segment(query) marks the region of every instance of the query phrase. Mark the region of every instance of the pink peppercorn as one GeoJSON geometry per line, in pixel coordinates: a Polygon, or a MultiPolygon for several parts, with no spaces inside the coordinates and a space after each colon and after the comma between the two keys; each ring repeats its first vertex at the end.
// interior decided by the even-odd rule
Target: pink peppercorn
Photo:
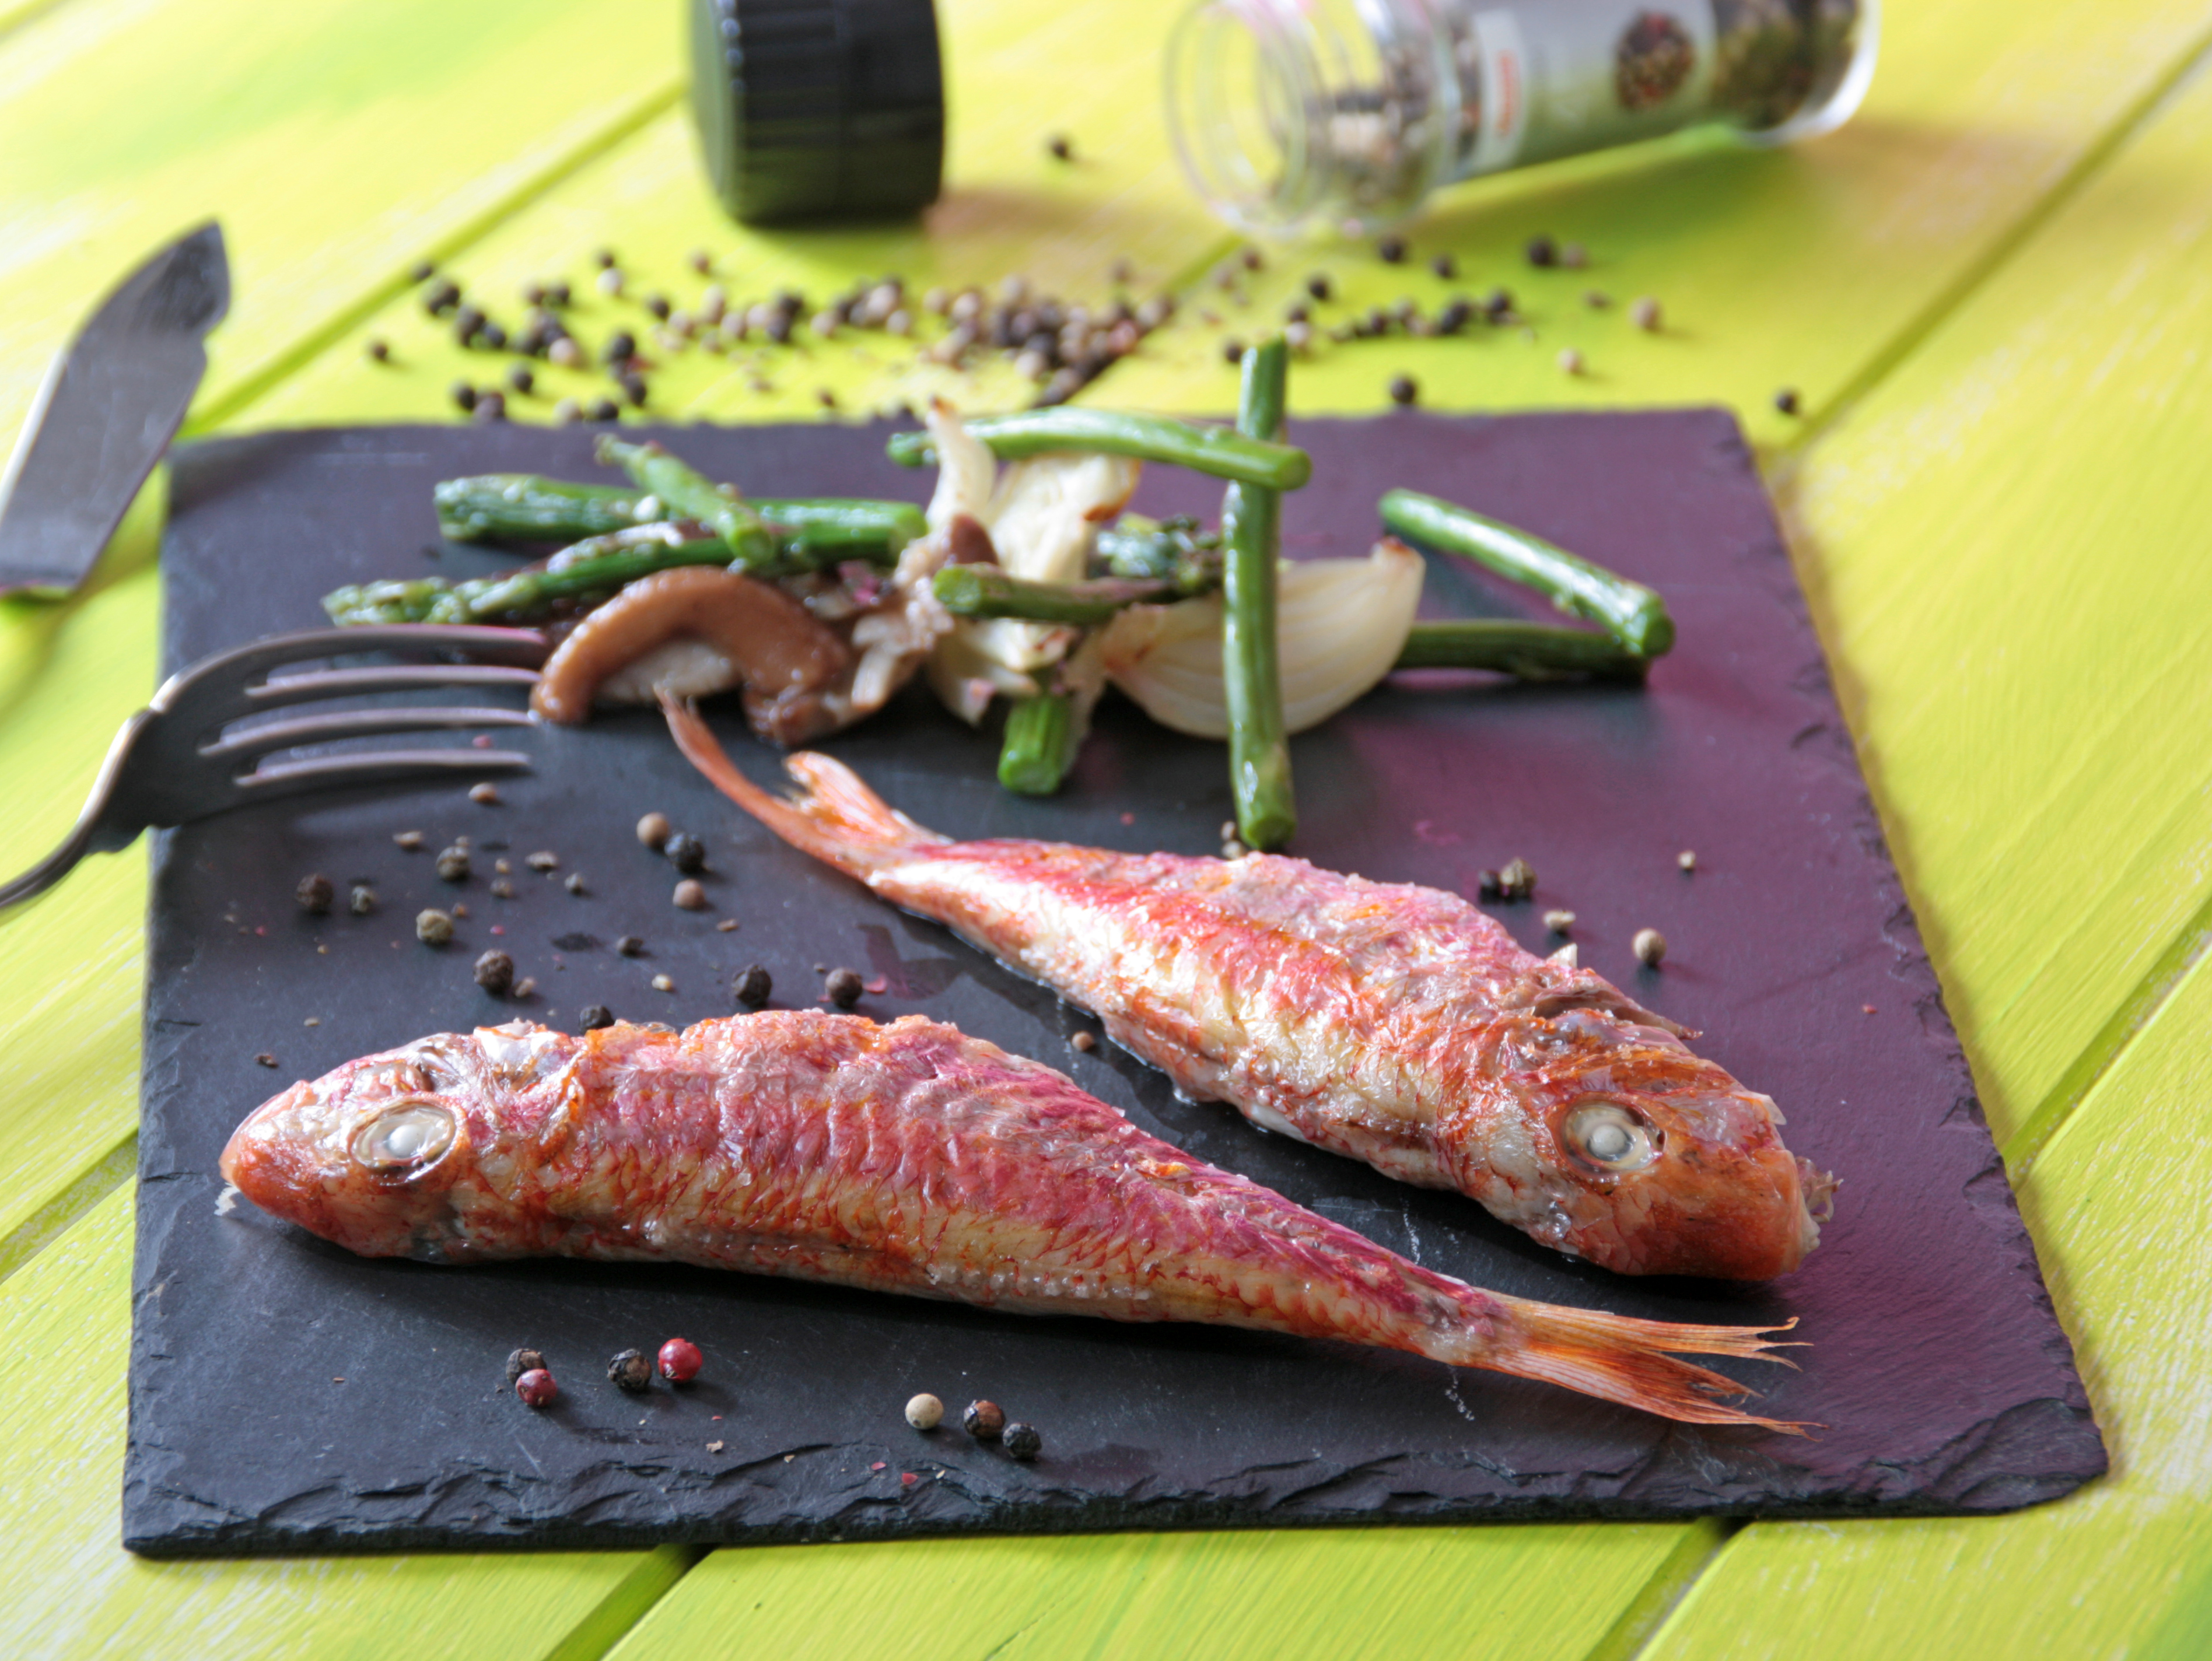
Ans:
{"type": "Polygon", "coordinates": [[[686,1339],[677,1337],[665,1341],[658,1352],[659,1368],[663,1377],[672,1383],[687,1383],[696,1378],[703,1365],[703,1356],[697,1347],[686,1339]]]}
{"type": "Polygon", "coordinates": [[[515,1384],[516,1393],[525,1404],[534,1409],[549,1405],[559,1395],[558,1387],[550,1372],[542,1367],[527,1369],[519,1376],[515,1384]]]}

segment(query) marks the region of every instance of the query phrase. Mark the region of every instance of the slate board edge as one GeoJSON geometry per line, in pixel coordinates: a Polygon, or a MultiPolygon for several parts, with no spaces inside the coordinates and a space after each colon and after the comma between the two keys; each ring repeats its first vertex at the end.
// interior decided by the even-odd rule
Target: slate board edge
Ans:
{"type": "MultiPolygon", "coordinates": [[[[2080,1460],[2081,1428],[2096,1436],[2087,1403],[2054,1318],[2051,1341],[2072,1387],[2067,1397],[2027,1402],[1964,1433],[1949,1446],[1969,1446],[1937,1485],[1903,1503],[1844,1492],[1750,1504],[1716,1496],[1702,1503],[1678,1493],[1655,1511],[1652,1497],[1568,1501],[1559,1495],[1455,1501],[1433,1496],[1416,1512],[1299,1506],[1295,1500],[1166,1500],[1135,1504],[1093,1501],[1082,1519],[1055,1504],[989,1504],[959,1519],[930,1520],[896,1516],[881,1528],[865,1520],[753,1526],[721,1521],[582,1525],[529,1519],[526,1539],[468,1528],[368,1525],[364,1527],[296,1525],[267,1517],[210,1521],[205,1507],[158,1482],[161,1452],[137,1437],[139,1347],[151,1339],[143,1322],[134,1323],[132,1429],[125,1485],[125,1543],[143,1555],[185,1556],[275,1550],[629,1547],[669,1542],[726,1543],[985,1532],[1085,1532],[1127,1528],[1339,1525],[1364,1520],[1451,1522],[1701,1515],[1829,1518],[1883,1515],[1978,1514],[2037,1504],[2069,1492],[2105,1468],[2080,1460]],[[2075,1469],[2044,1475],[2033,1452],[2055,1440],[2074,1458],[2075,1469]]],[[[1859,782],[1860,836],[1887,871],[1898,908],[1887,931],[1901,967],[1927,985],[1933,1015],[1955,1052],[1957,1043],[1846,731],[1825,735],[1859,782]]],[[[2033,1282],[2033,1297],[2047,1314],[2051,1304],[1994,1145],[1986,1168],[1997,1180],[1978,1185],[1973,1202],[2033,1282]]],[[[1772,579],[1778,595],[1803,619],[1805,599],[1777,530],[1772,579]]],[[[1749,457],[1733,416],[1724,410],[1703,410],[1717,424],[1716,444],[1749,457]]],[[[240,450],[286,434],[255,434],[192,446],[206,451],[240,450]]],[[[140,1270],[150,1258],[150,1209],[140,1209],[140,1270]]],[[[1981,1126],[1980,1106],[1969,1094],[1956,1109],[1981,1126]]],[[[140,1305],[154,1289],[134,1274],[134,1292],[140,1305]]],[[[1806,670],[1826,682],[1826,664],[1816,657],[1806,670]]],[[[147,1084],[150,1088],[158,1046],[149,1046],[147,1084]]],[[[157,883],[167,838],[155,850],[157,883]]],[[[1538,415],[1500,418],[1524,421],[1567,418],[1538,415]]],[[[414,429],[430,440],[453,429],[414,429]]],[[[165,619],[164,659],[174,663],[165,619]]],[[[163,1173],[142,1169],[142,1182],[163,1173]]]]}

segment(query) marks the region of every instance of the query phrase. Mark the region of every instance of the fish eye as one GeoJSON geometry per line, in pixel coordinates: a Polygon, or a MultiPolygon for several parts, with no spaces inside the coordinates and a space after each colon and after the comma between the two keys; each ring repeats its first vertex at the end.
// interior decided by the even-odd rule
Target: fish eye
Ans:
{"type": "Polygon", "coordinates": [[[453,1144],[457,1127],[453,1113],[439,1102],[420,1099],[403,1099],[390,1105],[361,1128],[352,1139],[351,1154],[357,1162],[374,1172],[389,1173],[425,1167],[439,1159],[453,1144]]]}
{"type": "Polygon", "coordinates": [[[1607,1173],[1616,1174],[1642,1170],[1655,1161],[1660,1150],[1660,1135],[1639,1116],[1613,1101],[1587,1101],[1571,1110],[1562,1126],[1563,1137],[1571,1151],[1607,1173]]]}

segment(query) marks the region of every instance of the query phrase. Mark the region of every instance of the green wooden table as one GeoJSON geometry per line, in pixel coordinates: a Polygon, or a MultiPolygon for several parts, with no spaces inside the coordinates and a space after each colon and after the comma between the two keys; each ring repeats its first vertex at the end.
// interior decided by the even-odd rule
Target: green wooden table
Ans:
{"type": "MultiPolygon", "coordinates": [[[[935,1657],[1442,1655],[1504,1658],[2197,1657],[2212,1652],[2212,1258],[2201,1236],[2212,1151],[2202,1084],[2212,1065],[2212,94],[2207,0],[1954,0],[1892,8],[1872,97],[1842,132],[1779,155],[1693,136],[1461,191],[1413,233],[1418,253],[1453,252],[1465,286],[1511,285],[1534,333],[1327,348],[1296,371],[1296,411],[1370,410],[1400,372],[1449,409],[1723,402],[1759,444],[1876,799],[2112,1453],[2112,1476],[2060,1504],[1996,1520],[1529,1526],[929,1542],[710,1552],[146,1564],[118,1548],[143,875],[139,856],[96,860],[0,935],[7,1106],[0,1115],[0,1653],[42,1654],[935,1657]],[[1537,231],[1589,246],[1587,272],[1534,273],[1516,252],[1537,231]],[[1586,289],[1662,300],[1668,325],[1647,335],[1586,289]]],[[[193,429],[450,416],[449,382],[485,374],[414,306],[406,272],[425,257],[494,294],[588,271],[593,249],[618,247],[635,287],[696,292],[684,255],[704,247],[747,294],[897,270],[917,286],[1024,275],[1069,296],[1103,295],[1115,258],[1189,303],[1087,398],[1207,412],[1233,403],[1206,274],[1234,246],[1183,192],[1158,129],[1157,55],[1176,0],[1039,7],[1012,0],[942,0],[953,122],[949,195],[919,226],[769,236],[737,231],[713,207],[690,148],[676,0],[0,0],[0,429],[14,431],[45,360],[98,292],[163,239],[211,212],[229,233],[237,288],[193,429]],[[1053,130],[1074,138],[1073,166],[1045,154],[1053,130]]],[[[153,683],[159,490],[136,509],[88,591],[63,606],[0,603],[0,870],[29,864],[71,818],[106,738],[153,683]]],[[[836,342],[768,374],[693,354],[656,379],[659,413],[726,420],[819,418],[822,388],[848,413],[895,404],[940,381],[879,346],[836,342]]],[[[1427,270],[1352,250],[1276,261],[1249,281],[1250,316],[1272,316],[1316,263],[1363,301],[1442,294],[1427,270]]],[[[1016,395],[998,370],[961,389],[974,407],[1016,395]]]]}

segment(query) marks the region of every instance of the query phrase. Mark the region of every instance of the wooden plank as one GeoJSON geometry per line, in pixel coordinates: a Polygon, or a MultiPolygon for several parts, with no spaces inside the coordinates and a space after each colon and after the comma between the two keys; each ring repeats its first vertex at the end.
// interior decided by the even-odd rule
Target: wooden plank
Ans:
{"type": "MultiPolygon", "coordinates": [[[[478,303],[514,330],[526,283],[568,281],[576,297],[570,325],[592,354],[619,329],[647,343],[654,409],[664,415],[752,421],[818,417],[826,390],[846,412],[866,412],[945,392],[969,408],[1018,402],[1027,391],[996,358],[973,377],[915,363],[912,349],[879,331],[818,341],[804,326],[789,350],[665,351],[652,344],[655,322],[641,303],[655,293],[692,310],[711,280],[750,302],[791,288],[821,304],[864,276],[900,275],[917,300],[931,286],[995,285],[1011,274],[1081,304],[1110,300],[1115,262],[1127,260],[1137,294],[1167,286],[1226,244],[1223,233],[1184,189],[1158,118],[1158,44],[1184,0],[1122,0],[1111,15],[1072,7],[1044,15],[1012,0],[967,0],[940,8],[952,118],[945,197],[918,220],[872,226],[752,230],[729,221],[708,190],[687,109],[674,110],[455,257],[450,269],[478,303]],[[627,284],[619,300],[597,293],[592,254],[603,247],[619,255],[627,284]],[[1054,132],[1073,136],[1076,160],[1059,162],[1045,146],[1054,132]],[[685,263],[693,249],[714,256],[711,279],[685,263]]],[[[242,412],[252,426],[455,417],[448,391],[457,379],[500,386],[511,358],[463,349],[407,295],[380,309],[337,347],[242,412]],[[391,362],[371,362],[362,349],[371,337],[390,345],[391,362]]],[[[544,421],[559,397],[592,400],[616,391],[603,372],[533,365],[537,395],[509,399],[516,419],[544,421]]]]}
{"type": "Polygon", "coordinates": [[[498,0],[459,7],[433,0],[386,0],[372,7],[309,0],[273,8],[251,0],[70,0],[0,39],[0,281],[10,301],[0,330],[0,431],[14,432],[48,357],[99,294],[161,242],[204,215],[220,215],[229,242],[235,290],[232,316],[214,337],[204,411],[282,369],[309,343],[402,282],[408,264],[459,240],[672,96],[679,81],[678,6],[628,7],[618,0],[498,0]]]}
{"type": "Polygon", "coordinates": [[[1297,1531],[939,1541],[726,1551],[714,1555],[656,1606],[611,1653],[611,1661],[632,1661],[726,1646],[739,1634],[747,1652],[802,1661],[921,1661],[989,1655],[1007,1661],[1078,1657],[1152,1656],[1382,1658],[1421,1654],[1582,1661],[1603,1638],[1627,1595],[1669,1571],[1684,1576],[1701,1561],[1716,1527],[1711,1525],[1297,1531]]]}
{"type": "Polygon", "coordinates": [[[2003,1519],[1753,1525],[1734,1539],[1655,1637],[1647,1661],[1841,1661],[1911,1656],[1982,1655],[2057,1661],[2212,1653],[2212,1332],[2201,1316],[2212,1295],[2212,1256],[2201,1248],[2203,1196],[2212,1169],[2203,1125],[2202,1082],[2212,1061],[2212,966],[2199,965],[2054,1137],[2018,1191],[2114,1459],[2112,1476],[2060,1503],[2003,1519]]]}
{"type": "Polygon", "coordinates": [[[0,1600],[0,1652],[22,1657],[106,1654],[220,1655],[231,1658],[390,1655],[404,1641],[434,1654],[526,1656],[555,1653],[575,1633],[605,1641],[665,1590],[689,1560],[673,1549],[641,1554],[363,1557],[229,1562],[146,1562],[120,1549],[117,1505],[125,1427],[125,1379],[129,1334],[131,1203],[127,1191],[113,1195],[0,1289],[0,1524],[9,1542],[9,1597],[0,1600]]]}
{"type": "Polygon", "coordinates": [[[1714,132],[1459,187],[1408,232],[1413,258],[1386,266],[1370,250],[1286,252],[1240,287],[1249,307],[1201,283],[1177,329],[1115,373],[1110,395],[1141,405],[1216,411],[1234,408],[1236,383],[1218,343],[1278,324],[1309,271],[1331,274],[1340,301],[1312,308],[1324,325],[1408,296],[1431,312],[1449,294],[1507,287],[1533,330],[1473,329],[1463,339],[1323,343],[1292,372],[1294,410],[1331,415],[1379,407],[1390,378],[1408,372],[1437,407],[1474,409],[1717,402],[1735,407],[1760,444],[1790,442],[1803,425],[1773,409],[1772,394],[1790,386],[1813,416],[1881,369],[1936,308],[2003,250],[2008,237],[2122,121],[2195,55],[2210,21],[2200,0],[2063,0],[2027,8],[2000,0],[1960,0],[1950,5],[1887,8],[1880,69],[1863,112],[1834,135],[1779,151],[1752,151],[1714,132]],[[1535,233],[1586,245],[1588,269],[1536,270],[1521,252],[1535,233]],[[1633,326],[1626,302],[1645,294],[1661,300],[1668,326],[1655,335],[1633,326]],[[1446,282],[1425,265],[1439,252],[1454,256],[1458,275],[1446,282]],[[1586,373],[1561,373],[1557,355],[1570,347],[1583,355],[1586,373]],[[1601,311],[1583,302],[1592,288],[1613,300],[1601,311]]]}

